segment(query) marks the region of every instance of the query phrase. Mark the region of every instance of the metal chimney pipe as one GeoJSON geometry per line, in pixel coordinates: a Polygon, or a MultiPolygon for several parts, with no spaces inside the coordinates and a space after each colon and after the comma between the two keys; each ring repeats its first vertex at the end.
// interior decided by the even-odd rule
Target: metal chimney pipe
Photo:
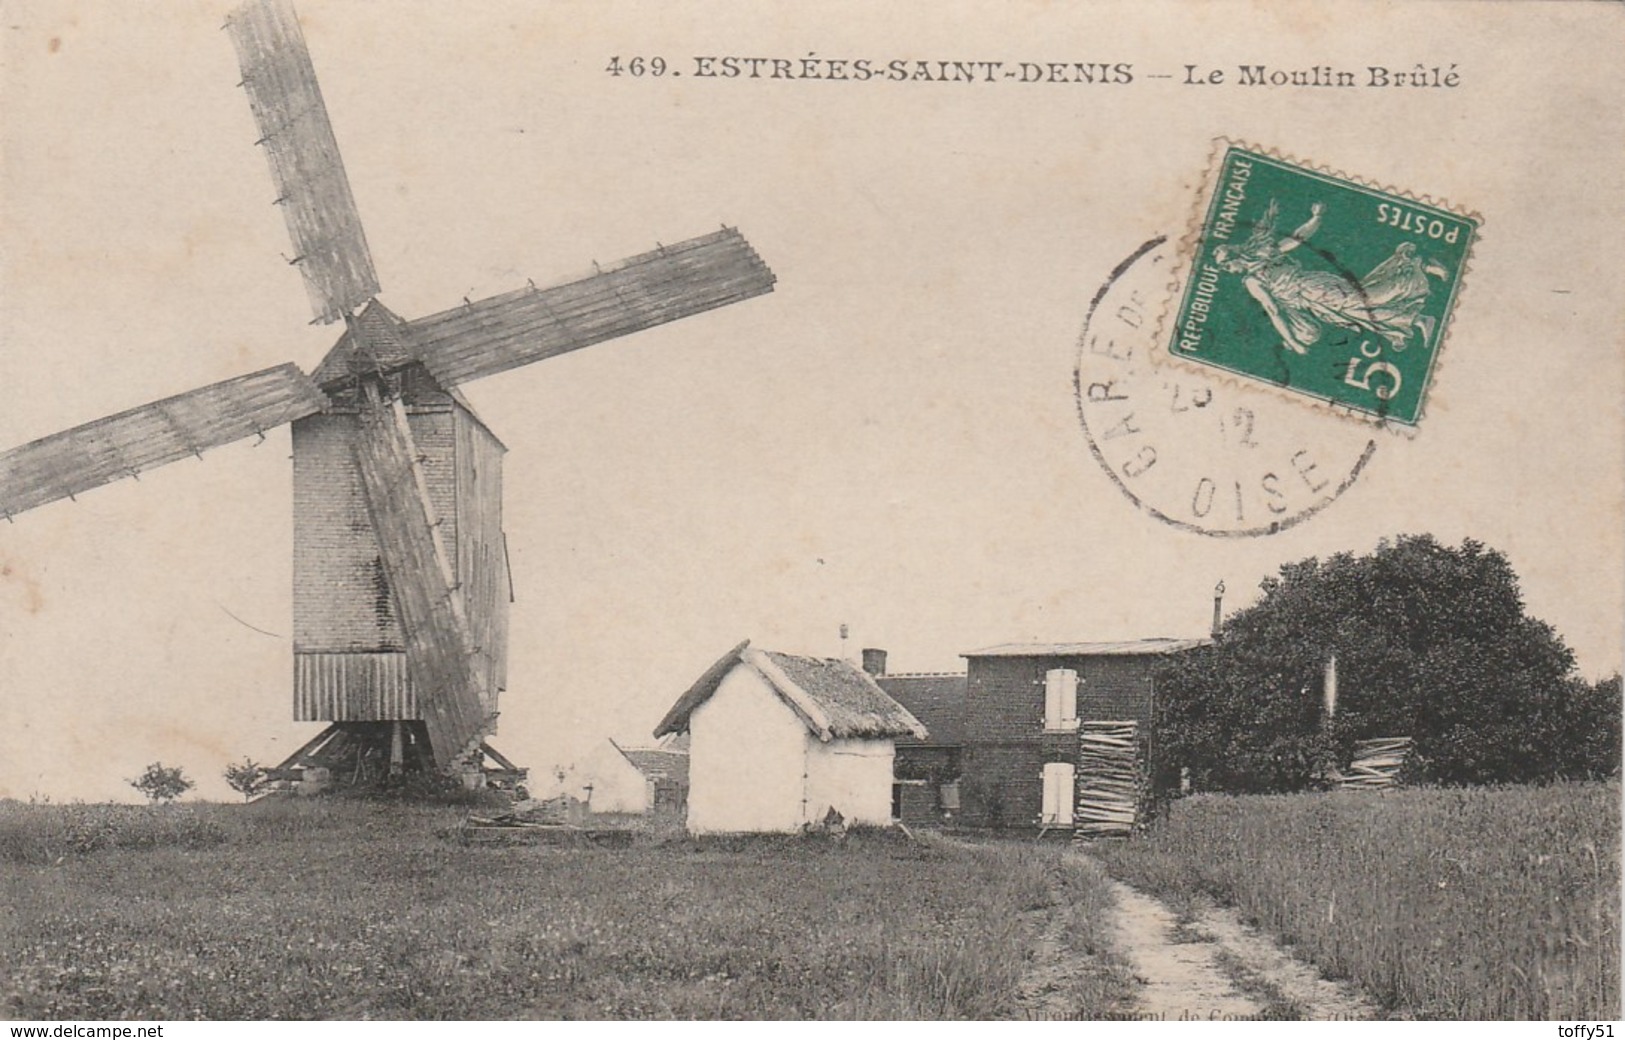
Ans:
{"type": "Polygon", "coordinates": [[[1225,589],[1224,581],[1220,580],[1215,586],[1213,611],[1210,634],[1214,639],[1219,638],[1222,619],[1222,600],[1225,589]]]}

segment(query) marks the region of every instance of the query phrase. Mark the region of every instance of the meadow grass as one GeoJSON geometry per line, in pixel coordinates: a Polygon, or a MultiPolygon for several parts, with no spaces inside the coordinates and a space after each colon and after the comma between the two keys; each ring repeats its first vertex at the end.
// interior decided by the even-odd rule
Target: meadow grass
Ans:
{"type": "Polygon", "coordinates": [[[631,847],[463,846],[454,840],[460,810],[322,799],[154,808],[0,804],[0,888],[8,905],[0,922],[0,1017],[49,1019],[550,1018],[992,1018],[1022,1014],[1014,996],[1040,931],[1056,914],[1064,917],[1069,944],[1100,950],[1100,979],[1075,1012],[1092,1017],[1125,994],[1106,962],[1107,899],[1101,879],[1064,862],[1057,849],[1033,846],[974,848],[880,832],[833,836],[690,839],[649,830],[631,847]]]}
{"type": "Polygon", "coordinates": [[[1168,818],[1141,837],[1094,849],[1113,874],[1178,904],[1206,896],[1233,906],[1334,978],[1352,979],[1389,1009],[1418,1017],[1491,1020],[1614,1019],[1620,1017],[1620,785],[1616,782],[1499,789],[1430,789],[1250,797],[1196,796],[1175,803],[1168,818]]]}

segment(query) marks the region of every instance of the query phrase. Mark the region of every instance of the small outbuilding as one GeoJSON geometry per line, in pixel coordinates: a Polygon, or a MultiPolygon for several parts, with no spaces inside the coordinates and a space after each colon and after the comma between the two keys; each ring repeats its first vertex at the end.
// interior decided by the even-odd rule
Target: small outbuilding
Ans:
{"type": "Polygon", "coordinates": [[[656,738],[685,732],[690,735],[687,827],[692,833],[793,832],[826,819],[832,810],[849,823],[884,825],[891,822],[894,740],[899,737],[927,740],[926,728],[861,669],[845,660],[792,655],[752,648],[747,640],[716,661],[676,702],[654,731],[656,738]]]}
{"type": "Polygon", "coordinates": [[[637,747],[624,746],[610,737],[598,743],[578,764],[570,766],[559,783],[559,791],[584,801],[592,813],[641,814],[655,812],[676,813],[686,800],[688,757],[685,746],[637,747]]]}

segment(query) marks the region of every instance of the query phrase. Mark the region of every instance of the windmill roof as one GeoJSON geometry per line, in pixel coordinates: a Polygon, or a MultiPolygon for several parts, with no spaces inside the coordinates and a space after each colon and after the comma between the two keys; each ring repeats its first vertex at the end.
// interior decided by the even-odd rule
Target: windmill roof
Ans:
{"type": "Polygon", "coordinates": [[[926,726],[930,736],[923,742],[910,738],[899,738],[899,745],[922,743],[941,746],[956,745],[962,743],[967,679],[966,673],[932,673],[912,674],[901,673],[877,677],[877,684],[926,726]]]}
{"type": "Polygon", "coordinates": [[[753,649],[747,640],[720,658],[677,701],[654,731],[656,737],[686,730],[692,712],[717,690],[725,676],[741,665],[756,671],[819,740],[913,736],[922,741],[928,738],[928,731],[907,709],[889,696],[868,674],[845,660],[802,656],[753,649]]]}
{"type": "Polygon", "coordinates": [[[963,653],[962,657],[1002,657],[1025,656],[1048,657],[1109,656],[1127,656],[1177,653],[1209,644],[1210,639],[1149,638],[1137,640],[1105,642],[1041,643],[1008,643],[963,653]]]}
{"type": "MultiPolygon", "coordinates": [[[[402,368],[417,361],[400,330],[402,320],[376,300],[371,300],[354,320],[365,332],[367,341],[376,354],[377,368],[386,371],[402,368]]],[[[358,358],[353,330],[347,329],[313,372],[312,378],[320,387],[352,377],[358,372],[375,370],[371,358],[358,358]]]]}

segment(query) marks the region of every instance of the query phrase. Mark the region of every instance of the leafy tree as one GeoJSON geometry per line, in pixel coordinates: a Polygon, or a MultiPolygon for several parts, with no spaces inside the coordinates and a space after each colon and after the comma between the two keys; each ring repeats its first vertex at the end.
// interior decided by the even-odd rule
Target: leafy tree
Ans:
{"type": "Polygon", "coordinates": [[[229,785],[248,801],[265,789],[269,782],[267,769],[245,756],[242,762],[228,765],[224,773],[224,777],[229,785]]]}
{"type": "Polygon", "coordinates": [[[1621,767],[1622,690],[1622,677],[1618,673],[1594,683],[1576,679],[1570,683],[1564,708],[1557,716],[1561,726],[1554,736],[1558,742],[1555,775],[1568,779],[1596,779],[1619,774],[1621,767]]]}
{"type": "MultiPolygon", "coordinates": [[[[1412,736],[1411,779],[1444,783],[1521,782],[1597,772],[1596,756],[1607,756],[1607,739],[1584,750],[1584,768],[1575,769],[1575,741],[1584,726],[1606,714],[1609,693],[1572,677],[1573,655],[1548,625],[1525,614],[1517,579],[1505,556],[1470,539],[1453,549],[1425,535],[1401,537],[1362,557],[1346,553],[1292,563],[1262,583],[1263,599],[1226,620],[1216,644],[1173,660],[1159,675],[1156,725],[1161,786],[1172,785],[1180,767],[1189,768],[1196,789],[1254,792],[1299,790],[1313,785],[1335,765],[1346,765],[1355,739],[1412,736]],[[1339,696],[1334,722],[1322,726],[1323,673],[1327,658],[1336,653],[1339,696]]],[[[1617,770],[1619,739],[1616,718],[1610,759],[1617,770]]],[[[1616,679],[1611,701],[1617,714],[1619,698],[1616,679]]]]}
{"type": "Polygon", "coordinates": [[[127,781],[154,804],[172,801],[195,786],[192,781],[184,777],[181,767],[166,767],[157,761],[148,766],[142,776],[127,781]]]}

